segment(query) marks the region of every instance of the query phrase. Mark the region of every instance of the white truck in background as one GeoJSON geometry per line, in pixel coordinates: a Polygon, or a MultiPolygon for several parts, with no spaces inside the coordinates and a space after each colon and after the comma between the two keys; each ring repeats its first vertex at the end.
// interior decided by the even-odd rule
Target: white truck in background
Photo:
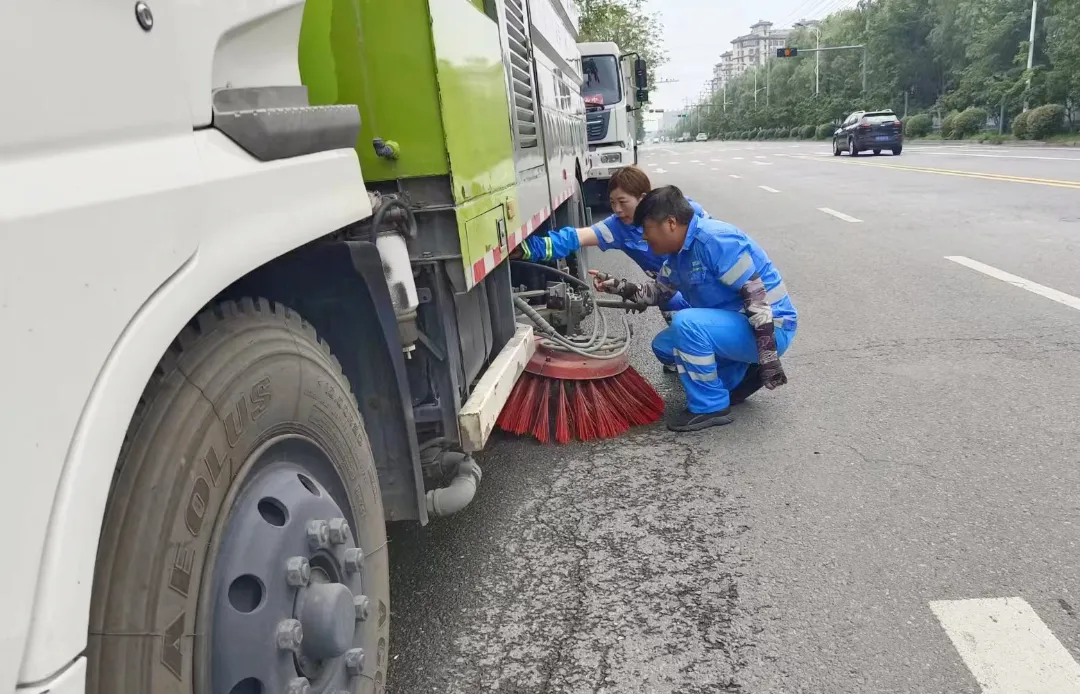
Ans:
{"type": "Polygon", "coordinates": [[[585,202],[591,207],[605,207],[608,199],[607,184],[616,169],[637,163],[637,136],[634,112],[648,100],[646,60],[634,54],[623,55],[615,42],[587,42],[578,44],[582,62],[582,96],[585,103],[590,172],[584,184],[585,202]]]}

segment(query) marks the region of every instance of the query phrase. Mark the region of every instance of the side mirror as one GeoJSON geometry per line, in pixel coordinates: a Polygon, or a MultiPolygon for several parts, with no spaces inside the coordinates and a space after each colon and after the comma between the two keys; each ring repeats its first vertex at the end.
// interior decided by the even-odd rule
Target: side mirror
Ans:
{"type": "Polygon", "coordinates": [[[636,100],[639,104],[643,104],[648,102],[649,98],[649,90],[642,88],[638,88],[636,91],[636,100]]]}
{"type": "Polygon", "coordinates": [[[647,64],[644,58],[639,57],[634,60],[635,85],[639,91],[647,89],[648,85],[647,64]]]}

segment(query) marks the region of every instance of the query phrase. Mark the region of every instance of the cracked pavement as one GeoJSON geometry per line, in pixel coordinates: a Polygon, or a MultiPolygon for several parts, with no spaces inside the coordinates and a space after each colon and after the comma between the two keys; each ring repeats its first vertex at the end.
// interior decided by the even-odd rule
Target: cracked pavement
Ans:
{"type": "MultiPolygon", "coordinates": [[[[772,167],[730,157],[736,144],[768,157],[797,151],[786,143],[706,143],[645,149],[643,162],[658,183],[676,183],[714,215],[743,227],[763,245],[783,274],[800,314],[800,331],[783,362],[791,383],[736,407],[732,426],[679,436],[657,424],[610,441],[547,447],[497,434],[479,459],[485,475],[476,499],[464,512],[422,528],[402,524],[391,528],[392,627],[390,692],[633,693],[976,693],[981,687],[930,609],[930,601],[1022,596],[1074,660],[1080,658],[1080,472],[1075,421],[1080,410],[1080,312],[948,261],[947,255],[963,255],[1080,297],[1075,190],[811,160],[819,145],[805,144],[806,159],[776,158],[772,167]],[[864,220],[854,225],[818,211],[823,205],[864,220]]],[[[637,333],[631,363],[659,388],[671,407],[682,407],[681,388],[652,358],[647,342],[664,321],[655,310],[632,319],[637,333]]],[[[970,157],[971,166],[1037,177],[1039,161],[970,157]]],[[[912,151],[903,163],[962,170],[969,160],[940,153],[912,151]]],[[[641,274],[624,256],[592,252],[592,264],[629,277],[641,274]]]]}

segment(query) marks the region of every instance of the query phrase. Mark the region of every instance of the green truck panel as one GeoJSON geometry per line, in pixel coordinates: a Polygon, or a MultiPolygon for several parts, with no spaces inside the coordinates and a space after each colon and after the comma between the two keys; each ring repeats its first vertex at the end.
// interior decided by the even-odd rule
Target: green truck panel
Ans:
{"type": "Polygon", "coordinates": [[[363,121],[356,149],[367,181],[449,174],[449,164],[439,108],[430,19],[426,0],[308,0],[305,5],[299,48],[299,64],[303,83],[308,87],[311,104],[357,104],[363,121]],[[377,157],[371,143],[375,137],[399,143],[400,155],[396,161],[377,157]]]}
{"type": "MultiPolygon", "coordinates": [[[[298,51],[301,76],[313,104],[349,103],[358,105],[363,122],[356,147],[367,182],[389,181],[422,176],[450,176],[456,206],[463,267],[471,285],[473,265],[500,240],[489,223],[465,224],[468,220],[504,204],[515,217],[515,168],[499,26],[483,12],[483,0],[307,0],[298,51]],[[378,157],[371,143],[374,138],[395,142],[400,150],[396,161],[378,157]]],[[[521,222],[510,218],[511,229],[521,222]]]]}
{"type": "Polygon", "coordinates": [[[451,164],[455,201],[460,202],[515,184],[512,138],[500,39],[497,24],[466,0],[429,0],[443,123],[451,164]]]}
{"type": "Polygon", "coordinates": [[[498,245],[503,245],[505,241],[506,222],[504,205],[500,205],[469,220],[464,223],[469,245],[469,255],[478,258],[483,257],[488,250],[498,245]]]}

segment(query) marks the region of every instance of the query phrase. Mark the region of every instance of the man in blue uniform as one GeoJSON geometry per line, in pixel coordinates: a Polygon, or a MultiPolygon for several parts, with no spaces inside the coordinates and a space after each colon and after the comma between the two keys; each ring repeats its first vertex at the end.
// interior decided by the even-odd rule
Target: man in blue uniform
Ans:
{"type": "Polygon", "coordinates": [[[687,395],[688,410],[669,419],[668,427],[675,431],[695,431],[732,422],[730,406],[738,403],[763,386],[771,390],[788,382],[779,359],[796,335],[797,315],[781,277],[762,248],[738,228],[717,220],[698,218],[678,187],[668,186],[649,192],[636,207],[634,223],[643,227],[644,237],[653,253],[667,257],[656,281],[636,283],[621,279],[603,278],[602,288],[627,299],[653,305],[679,291],[691,307],[675,312],[671,326],[654,337],[653,351],[662,362],[676,366],[687,395]]]}

